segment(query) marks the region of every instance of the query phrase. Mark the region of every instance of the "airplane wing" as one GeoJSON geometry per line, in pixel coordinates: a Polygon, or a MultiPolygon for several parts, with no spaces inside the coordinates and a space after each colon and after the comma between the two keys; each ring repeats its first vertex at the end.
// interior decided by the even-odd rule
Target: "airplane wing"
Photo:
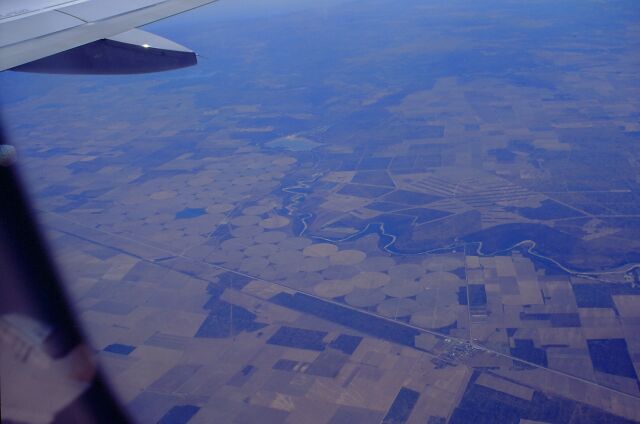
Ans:
{"type": "Polygon", "coordinates": [[[0,71],[10,69],[38,72],[77,73],[137,73],[181,67],[195,64],[195,53],[184,47],[158,36],[134,28],[211,3],[216,0],[8,0],[1,0],[0,5],[0,71]]]}

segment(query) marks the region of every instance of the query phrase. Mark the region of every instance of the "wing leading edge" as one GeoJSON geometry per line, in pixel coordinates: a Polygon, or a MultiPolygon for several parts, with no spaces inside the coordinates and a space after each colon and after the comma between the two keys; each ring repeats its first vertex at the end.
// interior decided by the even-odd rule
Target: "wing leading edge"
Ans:
{"type": "MultiPolygon", "coordinates": [[[[36,10],[25,8],[15,11],[4,9],[0,2],[0,71],[10,69],[35,72],[75,73],[133,73],[150,72],[189,66],[196,63],[195,53],[184,47],[155,35],[134,28],[211,3],[216,0],[86,0],[73,2],[63,2],[57,6],[41,7],[36,10]]],[[[40,3],[46,3],[42,0],[33,0],[40,3]]]]}

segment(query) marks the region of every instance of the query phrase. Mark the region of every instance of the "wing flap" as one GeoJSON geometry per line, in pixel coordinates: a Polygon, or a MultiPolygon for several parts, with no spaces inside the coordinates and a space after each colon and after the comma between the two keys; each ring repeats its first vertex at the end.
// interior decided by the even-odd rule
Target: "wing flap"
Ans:
{"type": "Polygon", "coordinates": [[[130,0],[112,0],[100,2],[92,1],[76,4],[59,9],[60,11],[64,12],[88,22],[94,22],[110,18],[115,16],[150,7],[163,3],[163,0],[140,0],[133,2],[130,0]]]}
{"type": "Polygon", "coordinates": [[[122,43],[156,49],[167,51],[193,53],[193,51],[177,43],[149,32],[137,29],[135,29],[107,38],[110,40],[122,43]]]}
{"type": "Polygon", "coordinates": [[[57,11],[53,10],[25,17],[21,19],[9,21],[0,25],[2,33],[0,37],[0,47],[4,47],[13,44],[18,43],[24,40],[34,39],[65,30],[84,24],[85,22],[79,19],[57,11]]]}

